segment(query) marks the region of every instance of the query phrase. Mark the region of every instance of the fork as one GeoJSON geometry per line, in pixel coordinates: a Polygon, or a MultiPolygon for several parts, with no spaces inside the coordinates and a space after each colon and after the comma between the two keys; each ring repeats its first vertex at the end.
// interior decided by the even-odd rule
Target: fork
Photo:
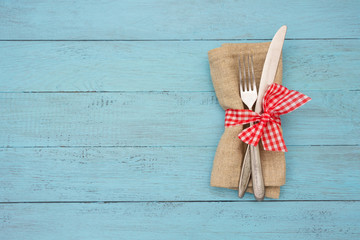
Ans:
{"type": "MultiPolygon", "coordinates": [[[[250,151],[247,149],[243,162],[239,183],[239,197],[242,198],[247,188],[249,181],[251,171],[253,176],[253,185],[254,195],[257,200],[262,200],[264,197],[264,186],[261,168],[260,158],[259,154],[252,146],[248,145],[247,148],[250,147],[250,151]]],[[[250,111],[253,107],[257,99],[257,90],[255,81],[255,77],[253,63],[253,56],[250,54],[244,55],[239,58],[239,79],[240,93],[243,103],[247,106],[250,111]]],[[[250,126],[254,125],[250,122],[250,126]]]]}

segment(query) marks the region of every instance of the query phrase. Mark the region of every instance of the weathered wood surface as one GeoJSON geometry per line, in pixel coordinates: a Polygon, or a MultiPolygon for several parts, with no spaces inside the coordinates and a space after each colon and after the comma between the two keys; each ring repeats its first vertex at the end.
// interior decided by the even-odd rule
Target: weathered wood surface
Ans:
{"type": "Polygon", "coordinates": [[[51,204],[6,204],[0,205],[1,217],[0,230],[4,239],[21,239],[25,238],[30,240],[67,239],[104,239],[165,239],[230,239],[297,239],[301,240],[314,239],[360,239],[359,219],[358,212],[353,209],[359,209],[360,202],[305,202],[284,202],[280,204],[276,202],[264,202],[260,204],[255,202],[164,202],[160,203],[152,202],[134,202],[130,203],[73,203],[65,204],[61,203],[51,204]]]}
{"type": "MultiPolygon", "coordinates": [[[[1,93],[0,98],[0,119],[2,123],[0,127],[0,147],[69,146],[216,146],[223,131],[224,112],[218,103],[214,92],[121,92],[119,93],[1,93]]],[[[357,145],[360,140],[360,120],[358,116],[360,111],[358,103],[352,106],[352,102],[360,97],[360,91],[302,91],[314,99],[301,108],[282,117],[285,142],[289,145],[357,145]]]]}
{"type": "MultiPolygon", "coordinates": [[[[210,187],[209,182],[215,147],[113,147],[103,148],[10,148],[0,149],[0,158],[2,162],[0,166],[0,202],[84,201],[192,201],[237,200],[237,191],[210,187]]],[[[294,146],[286,153],[287,163],[287,178],[286,185],[281,188],[280,200],[358,200],[360,196],[360,147],[329,146],[323,147],[294,146]]],[[[246,194],[245,200],[254,200],[252,195],[246,194]]]]}
{"type": "MultiPolygon", "coordinates": [[[[0,58],[0,90],[4,92],[53,91],[213,91],[210,75],[207,53],[209,50],[220,46],[224,41],[212,41],[178,42],[169,41],[139,42],[95,42],[91,41],[81,42],[0,42],[0,55],[5,57],[0,58]]],[[[357,78],[360,74],[360,40],[337,40],[327,41],[311,40],[299,41],[285,41],[283,54],[284,66],[284,83],[289,89],[306,90],[340,90],[360,89],[360,82],[357,78]]]]}
{"type": "Polygon", "coordinates": [[[160,0],[90,1],[0,1],[0,240],[37,239],[267,239],[360,239],[360,177],[359,120],[360,28],[359,1],[303,1],[295,3],[290,1],[164,1],[160,0]],[[207,56],[207,51],[225,42],[253,42],[270,40],[278,27],[286,23],[289,29],[283,52],[285,86],[307,93],[313,100],[300,109],[282,118],[286,144],[290,147],[287,156],[287,183],[282,189],[279,201],[253,202],[253,197],[247,194],[244,200],[238,199],[236,191],[209,187],[209,182],[213,156],[223,128],[224,113],[218,104],[211,84],[207,56]]]}
{"type": "Polygon", "coordinates": [[[193,1],[189,0],[179,1],[173,0],[169,1],[159,0],[152,1],[142,0],[125,0],[119,1],[97,0],[66,1],[62,0],[53,0],[49,1],[32,1],[26,4],[20,1],[1,1],[0,10],[1,21],[0,25],[1,39],[85,39],[118,39],[129,40],[194,39],[271,39],[275,29],[286,23],[289,27],[288,38],[358,38],[360,34],[359,24],[360,20],[359,12],[360,4],[358,0],[342,1],[318,1],[308,0],[295,2],[284,0],[274,2],[270,0],[260,1],[247,0],[243,1],[193,1]]]}

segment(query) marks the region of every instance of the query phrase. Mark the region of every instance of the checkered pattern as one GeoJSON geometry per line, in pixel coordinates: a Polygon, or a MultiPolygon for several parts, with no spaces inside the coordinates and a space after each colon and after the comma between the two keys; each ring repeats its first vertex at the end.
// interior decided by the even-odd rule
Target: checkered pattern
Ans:
{"type": "Polygon", "coordinates": [[[280,127],[281,125],[280,116],[295,110],[312,99],[307,96],[297,91],[287,89],[286,87],[274,83],[269,87],[264,96],[263,103],[263,109],[264,111],[261,115],[250,110],[245,110],[227,109],[225,117],[225,127],[228,127],[240,125],[252,122],[257,123],[252,126],[242,131],[238,136],[245,143],[256,146],[261,138],[265,150],[272,151],[282,151],[287,152],[287,149],[283,139],[280,127]]]}

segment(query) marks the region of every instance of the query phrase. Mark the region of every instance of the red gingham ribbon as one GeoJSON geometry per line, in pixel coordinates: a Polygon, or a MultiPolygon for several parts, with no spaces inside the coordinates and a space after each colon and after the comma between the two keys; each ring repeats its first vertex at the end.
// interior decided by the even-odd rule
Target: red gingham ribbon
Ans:
{"type": "Polygon", "coordinates": [[[287,149],[283,139],[281,131],[279,126],[281,126],[281,121],[279,116],[293,111],[307,102],[311,100],[311,98],[297,91],[287,89],[286,87],[274,83],[269,87],[264,96],[263,101],[263,112],[261,115],[250,110],[227,109],[225,117],[225,127],[228,127],[240,125],[252,122],[257,122],[257,123],[241,132],[238,136],[245,143],[256,146],[261,138],[265,150],[272,151],[280,151],[287,152],[287,149]]]}

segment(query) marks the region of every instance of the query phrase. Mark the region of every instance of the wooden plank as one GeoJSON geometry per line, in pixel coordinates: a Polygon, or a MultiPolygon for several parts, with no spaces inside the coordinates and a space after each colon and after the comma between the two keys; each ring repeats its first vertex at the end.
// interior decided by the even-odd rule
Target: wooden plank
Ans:
{"type": "MultiPolygon", "coordinates": [[[[58,201],[187,201],[240,200],[234,190],[210,187],[209,183],[213,157],[215,153],[216,147],[117,147],[115,148],[18,148],[0,149],[0,202],[58,201]]],[[[286,185],[281,188],[280,200],[360,200],[360,147],[335,147],[331,146],[323,147],[315,146],[313,147],[289,147],[289,151],[286,155],[287,161],[287,178],[286,185]]],[[[243,200],[254,200],[253,195],[247,194],[243,200]]]]}
{"type": "Polygon", "coordinates": [[[117,203],[105,204],[101,203],[83,204],[10,204],[0,205],[1,216],[0,229],[1,235],[8,240],[22,239],[25,235],[28,240],[57,239],[130,239],[239,239],[295,239],[305,240],[310,239],[358,239],[360,236],[359,219],[360,202],[264,202],[260,204],[255,202],[229,202],[225,203],[211,202],[200,203],[196,202],[166,202],[164,203],[117,203]]]}
{"type": "MultiPolygon", "coordinates": [[[[223,131],[224,112],[220,107],[213,92],[121,92],[117,93],[4,93],[0,94],[0,147],[68,146],[216,146],[223,131]]],[[[360,91],[305,91],[313,100],[298,110],[282,117],[285,142],[289,145],[359,145],[360,133],[360,127],[358,115],[360,111],[358,103],[352,106],[352,102],[360,97],[360,91]]]]}
{"type": "Polygon", "coordinates": [[[359,24],[360,20],[358,12],[360,6],[359,1],[353,0],[345,2],[328,0],[317,2],[309,0],[294,3],[286,0],[277,1],[275,6],[271,0],[261,1],[202,1],[169,1],[157,0],[153,1],[139,0],[108,1],[104,0],[80,1],[63,1],[55,0],[42,2],[31,0],[26,4],[16,1],[1,1],[0,8],[0,15],[2,19],[0,25],[1,39],[220,39],[271,39],[277,28],[284,24],[288,25],[289,29],[288,38],[356,38],[360,37],[359,24]]]}
{"type": "MultiPolygon", "coordinates": [[[[0,56],[7,56],[0,59],[0,89],[4,92],[41,91],[213,91],[207,57],[207,51],[220,46],[223,41],[181,42],[173,42],[168,42],[0,42],[0,56]]],[[[359,40],[333,41],[286,41],[283,52],[284,68],[284,84],[291,89],[316,90],[360,89],[360,81],[356,81],[360,73],[360,45],[359,40]]]]}

